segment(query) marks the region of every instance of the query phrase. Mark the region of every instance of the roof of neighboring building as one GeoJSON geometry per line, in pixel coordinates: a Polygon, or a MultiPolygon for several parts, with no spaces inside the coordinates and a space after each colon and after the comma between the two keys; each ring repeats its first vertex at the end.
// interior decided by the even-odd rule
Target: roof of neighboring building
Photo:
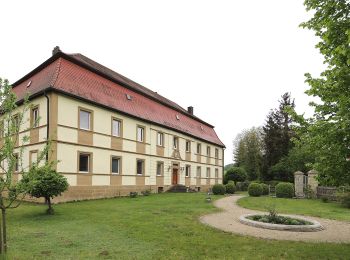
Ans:
{"type": "Polygon", "coordinates": [[[160,125],[167,127],[218,145],[224,147],[224,145],[217,136],[213,126],[196,117],[174,102],[131,80],[80,54],[65,54],[59,50],[51,57],[25,76],[13,84],[13,90],[16,94],[19,100],[23,99],[26,94],[35,95],[49,89],[63,93],[99,105],[160,125]]]}

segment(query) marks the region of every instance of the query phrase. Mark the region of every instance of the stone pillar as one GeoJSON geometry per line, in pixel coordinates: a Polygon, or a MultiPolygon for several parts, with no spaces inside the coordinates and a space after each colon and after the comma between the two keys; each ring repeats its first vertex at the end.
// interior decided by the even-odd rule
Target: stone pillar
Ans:
{"type": "Polygon", "coordinates": [[[318,181],[316,179],[317,174],[318,176],[318,172],[315,170],[311,170],[307,173],[308,175],[308,184],[309,188],[313,191],[316,196],[317,193],[318,181]]]}
{"type": "Polygon", "coordinates": [[[295,196],[298,198],[303,198],[305,197],[304,190],[304,173],[300,171],[298,171],[294,173],[294,180],[295,192],[295,196]]]}

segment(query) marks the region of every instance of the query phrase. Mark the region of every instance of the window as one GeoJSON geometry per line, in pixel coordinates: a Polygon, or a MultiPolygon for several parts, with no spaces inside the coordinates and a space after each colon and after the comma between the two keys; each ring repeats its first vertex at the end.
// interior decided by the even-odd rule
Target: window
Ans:
{"type": "Polygon", "coordinates": [[[207,156],[210,157],[210,148],[211,147],[207,146],[207,156]]]}
{"type": "Polygon", "coordinates": [[[190,177],[191,167],[190,165],[186,165],[185,170],[185,177],[190,177]]]}
{"type": "Polygon", "coordinates": [[[4,121],[0,121],[0,138],[4,137],[4,133],[5,135],[4,130],[4,121]]]}
{"type": "Polygon", "coordinates": [[[215,158],[218,159],[219,157],[219,151],[216,147],[215,149],[215,158]]]}
{"type": "Polygon", "coordinates": [[[215,178],[218,178],[218,169],[216,167],[215,172],[215,178]]]}
{"type": "Polygon", "coordinates": [[[186,152],[190,152],[191,150],[191,142],[190,141],[186,141],[186,152]]]}
{"type": "Polygon", "coordinates": [[[173,147],[174,149],[178,149],[179,145],[178,141],[179,141],[178,137],[174,137],[173,140],[173,147]]]}
{"type": "Polygon", "coordinates": [[[120,120],[116,119],[112,119],[112,135],[116,137],[121,137],[121,130],[122,124],[120,120]]]}
{"type": "Polygon", "coordinates": [[[111,162],[111,170],[112,174],[120,174],[120,171],[121,161],[120,157],[112,157],[111,162]]]}
{"type": "Polygon", "coordinates": [[[157,145],[159,146],[163,146],[164,140],[164,134],[160,132],[157,132],[157,145]]]}
{"type": "Polygon", "coordinates": [[[31,167],[33,163],[37,163],[37,159],[38,151],[36,150],[34,151],[30,151],[30,159],[29,164],[31,167]]]}
{"type": "Polygon", "coordinates": [[[206,178],[210,178],[210,169],[208,166],[206,173],[206,178]]]}
{"type": "Polygon", "coordinates": [[[91,154],[87,153],[80,153],[79,156],[79,172],[90,172],[91,154]]]}
{"type": "Polygon", "coordinates": [[[201,154],[201,145],[199,142],[197,145],[197,154],[201,154]]]}
{"type": "Polygon", "coordinates": [[[157,173],[156,171],[157,176],[159,176],[163,175],[164,169],[164,163],[162,162],[157,162],[157,173]]]}
{"type": "Polygon", "coordinates": [[[32,113],[31,117],[32,116],[31,118],[32,122],[32,127],[34,128],[39,126],[39,109],[38,107],[34,107],[31,112],[32,113]]]}
{"type": "Polygon", "coordinates": [[[13,116],[12,119],[12,125],[15,130],[15,132],[18,132],[19,131],[18,127],[19,129],[19,117],[17,114],[13,116]]]}
{"type": "Polygon", "coordinates": [[[199,165],[197,168],[197,178],[201,178],[201,168],[199,165]]]}
{"type": "Polygon", "coordinates": [[[19,158],[17,153],[15,154],[14,155],[16,161],[15,164],[15,170],[14,168],[15,172],[18,172],[19,168],[19,158]]]}
{"type": "Polygon", "coordinates": [[[137,141],[140,142],[144,142],[144,129],[143,127],[139,127],[138,125],[137,130],[137,141]]]}
{"type": "Polygon", "coordinates": [[[82,129],[87,130],[91,130],[91,112],[84,110],[80,109],[79,112],[79,128],[82,129]]]}
{"type": "Polygon", "coordinates": [[[143,175],[144,173],[144,160],[142,160],[138,159],[137,162],[137,175],[143,175]]]}

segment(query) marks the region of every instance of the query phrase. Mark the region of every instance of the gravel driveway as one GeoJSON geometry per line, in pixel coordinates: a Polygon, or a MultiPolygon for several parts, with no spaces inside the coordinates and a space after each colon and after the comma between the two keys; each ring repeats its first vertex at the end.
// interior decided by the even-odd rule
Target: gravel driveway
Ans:
{"type": "Polygon", "coordinates": [[[200,220],[202,223],[224,231],[245,235],[268,239],[287,240],[299,241],[322,242],[345,243],[350,243],[350,222],[346,222],[313,217],[307,217],[321,223],[325,230],[314,232],[304,232],[282,231],[272,230],[253,227],[242,224],[238,220],[241,215],[252,213],[261,213],[263,212],[243,208],[235,204],[237,200],[244,196],[234,195],[233,196],[225,197],[214,202],[215,206],[223,210],[222,212],[201,216],[200,220]]]}

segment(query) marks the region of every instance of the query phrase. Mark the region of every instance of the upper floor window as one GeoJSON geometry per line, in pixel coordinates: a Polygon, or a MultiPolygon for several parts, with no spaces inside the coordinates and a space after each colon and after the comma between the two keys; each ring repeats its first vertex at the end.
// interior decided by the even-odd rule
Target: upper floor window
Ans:
{"type": "Polygon", "coordinates": [[[112,135],[116,137],[121,137],[122,125],[122,124],[121,120],[120,120],[113,118],[112,121],[112,135]]]}
{"type": "Polygon", "coordinates": [[[218,178],[218,169],[216,167],[215,172],[215,178],[218,178]]]}
{"type": "Polygon", "coordinates": [[[191,167],[190,165],[186,165],[185,170],[185,177],[190,177],[191,167]]]}
{"type": "Polygon", "coordinates": [[[206,178],[210,178],[210,169],[208,166],[206,173],[206,178]]]}
{"type": "Polygon", "coordinates": [[[197,168],[197,172],[196,175],[197,173],[197,178],[201,178],[201,168],[199,165],[197,168]]]}
{"type": "Polygon", "coordinates": [[[164,134],[160,132],[157,132],[157,145],[159,146],[163,146],[164,142],[164,134]]]}
{"type": "Polygon", "coordinates": [[[34,107],[31,112],[32,114],[31,113],[32,127],[34,128],[39,126],[39,107],[34,107]]]}
{"type": "Polygon", "coordinates": [[[19,123],[20,125],[19,119],[19,115],[17,114],[12,116],[12,121],[11,119],[12,126],[15,132],[18,132],[19,130],[19,126],[20,128],[19,123]]]}
{"type": "Polygon", "coordinates": [[[173,140],[173,147],[174,149],[178,149],[179,147],[179,141],[178,137],[174,137],[173,140]]]}
{"type": "Polygon", "coordinates": [[[15,160],[15,166],[14,171],[17,172],[19,171],[19,157],[18,153],[16,153],[14,154],[15,160]]]}
{"type": "Polygon", "coordinates": [[[210,151],[211,153],[210,149],[210,146],[207,146],[207,156],[210,157],[210,151]]]}
{"type": "Polygon", "coordinates": [[[159,176],[163,175],[164,169],[164,163],[162,162],[157,162],[157,173],[156,171],[157,176],[159,176]]]}
{"type": "Polygon", "coordinates": [[[78,168],[79,172],[87,172],[87,173],[91,172],[91,154],[89,153],[79,153],[79,163],[78,168]]]}
{"type": "Polygon", "coordinates": [[[137,175],[143,175],[144,173],[144,160],[138,159],[137,162],[137,175]]]}
{"type": "Polygon", "coordinates": [[[138,126],[137,129],[137,141],[140,142],[144,142],[144,134],[145,130],[144,127],[142,127],[138,126]]]}
{"type": "Polygon", "coordinates": [[[37,163],[38,157],[38,151],[36,150],[32,150],[34,151],[30,151],[29,162],[29,166],[31,167],[32,165],[37,163]]]}
{"type": "Polygon", "coordinates": [[[121,164],[121,158],[119,157],[112,157],[111,162],[111,170],[112,174],[120,174],[121,170],[120,172],[121,164]]]}
{"type": "Polygon", "coordinates": [[[186,144],[186,152],[190,152],[191,150],[191,141],[188,141],[187,139],[186,144]]]}
{"type": "Polygon", "coordinates": [[[199,142],[197,145],[197,154],[201,154],[201,145],[199,142]]]}
{"type": "Polygon", "coordinates": [[[88,130],[92,130],[91,125],[91,112],[86,110],[80,109],[79,112],[79,128],[81,129],[88,130]]]}
{"type": "Polygon", "coordinates": [[[215,148],[215,158],[218,159],[219,157],[219,152],[218,148],[215,148]]]}

